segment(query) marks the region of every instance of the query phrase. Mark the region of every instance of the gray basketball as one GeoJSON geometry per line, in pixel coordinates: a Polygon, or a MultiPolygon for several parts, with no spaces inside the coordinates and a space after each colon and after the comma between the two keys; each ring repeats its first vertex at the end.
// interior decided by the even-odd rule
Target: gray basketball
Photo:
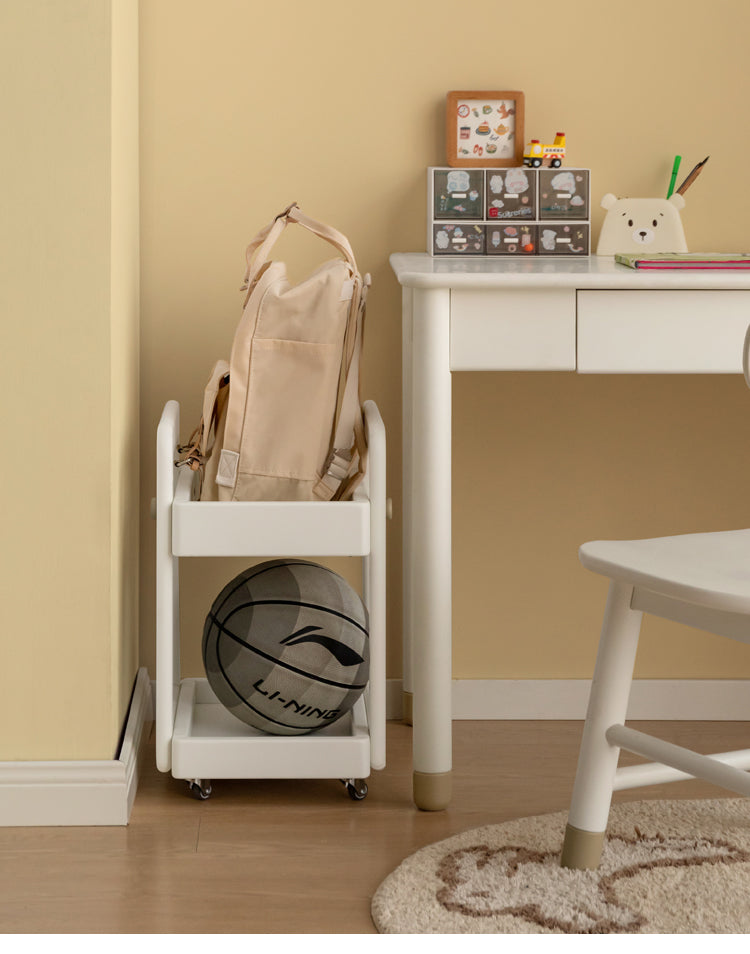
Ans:
{"type": "Polygon", "coordinates": [[[222,704],[241,721],[265,732],[280,735],[302,735],[334,723],[351,708],[367,686],[369,668],[368,613],[358,594],[342,577],[323,566],[303,560],[273,560],[251,568],[234,578],[217,596],[206,619],[203,636],[203,659],[209,684],[222,704]]]}

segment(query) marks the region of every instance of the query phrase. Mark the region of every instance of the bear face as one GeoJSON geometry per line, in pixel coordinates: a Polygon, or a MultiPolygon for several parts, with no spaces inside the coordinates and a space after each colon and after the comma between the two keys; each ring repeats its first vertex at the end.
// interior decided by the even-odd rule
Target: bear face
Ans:
{"type": "Polygon", "coordinates": [[[675,192],[669,199],[649,198],[618,198],[612,194],[605,195],[600,205],[608,211],[600,234],[597,250],[598,256],[641,251],[650,253],[661,252],[687,252],[687,246],[679,210],[685,206],[684,198],[675,192]]]}

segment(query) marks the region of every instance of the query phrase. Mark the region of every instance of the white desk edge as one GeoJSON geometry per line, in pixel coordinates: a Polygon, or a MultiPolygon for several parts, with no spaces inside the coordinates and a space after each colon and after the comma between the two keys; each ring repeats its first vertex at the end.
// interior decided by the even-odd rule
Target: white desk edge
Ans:
{"type": "Polygon", "coordinates": [[[613,257],[592,255],[584,258],[540,257],[520,259],[449,256],[431,256],[426,253],[392,253],[390,263],[401,286],[417,288],[500,288],[529,287],[532,282],[538,288],[547,288],[699,289],[750,289],[750,269],[687,269],[637,270],[616,263],[613,257]]]}

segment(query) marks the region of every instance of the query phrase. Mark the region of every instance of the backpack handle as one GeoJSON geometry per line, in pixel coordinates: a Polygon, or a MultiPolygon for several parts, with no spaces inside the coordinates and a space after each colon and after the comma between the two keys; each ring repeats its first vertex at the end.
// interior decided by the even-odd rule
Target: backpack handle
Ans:
{"type": "Polygon", "coordinates": [[[355,275],[358,268],[349,242],[344,235],[333,228],[308,217],[301,212],[297,203],[292,203],[259,232],[247,247],[246,252],[247,268],[242,288],[246,289],[267,260],[270,251],[285,229],[289,222],[295,222],[331,244],[343,255],[355,275]]]}

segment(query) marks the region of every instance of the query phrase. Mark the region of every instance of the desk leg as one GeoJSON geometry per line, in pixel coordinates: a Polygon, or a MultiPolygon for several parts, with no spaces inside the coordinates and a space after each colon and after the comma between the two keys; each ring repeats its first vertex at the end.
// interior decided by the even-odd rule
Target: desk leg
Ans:
{"type": "Polygon", "coordinates": [[[411,471],[413,398],[412,393],[412,304],[413,290],[405,285],[402,289],[402,493],[403,502],[402,509],[403,524],[402,531],[403,586],[402,599],[403,603],[402,630],[403,637],[402,718],[406,724],[413,725],[413,679],[412,636],[414,629],[412,614],[411,543],[411,513],[412,475],[411,471]]]}
{"type": "Polygon", "coordinates": [[[451,795],[452,741],[451,683],[452,675],[451,640],[451,382],[449,345],[450,333],[450,292],[446,289],[414,289],[412,293],[412,375],[411,442],[408,522],[410,539],[408,553],[412,634],[414,801],[423,810],[442,810],[448,806],[451,795]]]}

